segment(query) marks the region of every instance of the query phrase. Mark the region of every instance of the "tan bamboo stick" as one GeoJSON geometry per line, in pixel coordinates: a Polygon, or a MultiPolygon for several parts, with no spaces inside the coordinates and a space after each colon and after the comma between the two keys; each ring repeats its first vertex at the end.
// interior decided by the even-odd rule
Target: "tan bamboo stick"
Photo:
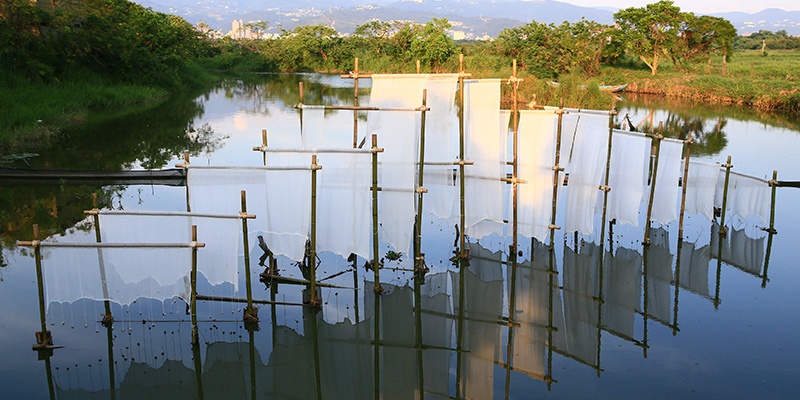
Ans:
{"type": "Polygon", "coordinates": [[[464,93],[465,87],[463,74],[464,70],[464,58],[463,53],[459,55],[459,77],[458,81],[459,87],[459,160],[461,163],[459,166],[460,188],[460,222],[461,232],[459,236],[459,245],[460,257],[464,258],[467,255],[465,247],[465,236],[466,232],[465,219],[465,170],[463,162],[465,161],[464,116],[465,118],[464,107],[464,93]]]}
{"type": "MultiPolygon", "coordinates": [[[[512,221],[513,249],[512,253],[515,261],[518,248],[518,183],[523,183],[518,178],[518,126],[519,122],[518,107],[518,94],[517,69],[517,60],[513,59],[512,63],[513,93],[512,114],[513,120],[512,124],[513,134],[513,155],[512,178],[513,179],[512,194],[513,203],[512,208],[512,221]]],[[[511,277],[514,278],[513,272],[511,277]]]]}
{"type": "MultiPolygon", "coordinates": [[[[358,82],[359,58],[355,57],[354,70],[355,75],[354,80],[354,107],[359,107],[358,82]]],[[[354,149],[358,147],[358,110],[353,110],[353,147],[354,149]]]]}
{"type": "Polygon", "coordinates": [[[317,265],[316,260],[316,212],[317,194],[316,190],[317,186],[317,170],[323,168],[317,164],[317,156],[312,154],[311,171],[311,229],[310,233],[311,253],[308,267],[310,274],[310,288],[311,292],[310,297],[310,303],[312,307],[321,307],[321,302],[316,297],[316,269],[317,265]]]}
{"type": "MultiPolygon", "coordinates": [[[[430,109],[426,107],[388,107],[352,106],[323,106],[325,110],[344,110],[367,111],[390,111],[409,112],[430,111],[430,109]]],[[[305,104],[301,103],[293,107],[301,110],[304,108],[305,104]]]]}
{"type": "MultiPolygon", "coordinates": [[[[372,265],[375,283],[374,284],[374,292],[377,294],[381,294],[383,290],[380,284],[379,267],[379,238],[378,209],[378,152],[374,151],[372,155],[372,236],[373,254],[372,265]]],[[[378,149],[377,142],[377,134],[372,134],[372,149],[378,149]]],[[[376,315],[378,311],[376,308],[376,315]]]]}
{"type": "MultiPolygon", "coordinates": [[[[426,113],[424,110],[421,114],[420,140],[419,149],[419,158],[418,163],[419,167],[418,174],[417,207],[417,211],[414,229],[414,268],[416,272],[422,271],[424,263],[421,251],[421,230],[423,206],[423,194],[428,191],[424,189],[424,183],[425,145],[426,121],[426,113]]],[[[424,108],[427,103],[427,89],[423,89],[422,102],[424,108]]]]}
{"type": "Polygon", "coordinates": [[[187,211],[191,211],[189,195],[188,176],[188,168],[190,164],[189,159],[189,153],[187,150],[184,154],[184,163],[179,164],[175,164],[175,167],[182,168],[184,169],[184,173],[187,184],[185,189],[186,199],[186,205],[187,211]]]}
{"type": "Polygon", "coordinates": [[[563,171],[564,169],[560,167],[560,153],[563,115],[569,113],[563,110],[563,97],[560,101],[560,107],[556,112],[558,116],[557,129],[555,156],[555,162],[553,168],[554,175],[553,176],[552,210],[552,211],[549,229],[550,229],[550,239],[549,250],[552,252],[554,248],[555,230],[560,229],[555,223],[557,210],[557,202],[559,178],[559,172],[563,171]]]}
{"type": "MultiPolygon", "coordinates": [[[[113,323],[113,318],[110,307],[109,296],[103,258],[101,249],[97,249],[99,267],[100,277],[102,284],[103,297],[107,300],[104,300],[104,307],[105,313],[103,316],[103,324],[105,325],[113,323]]],[[[99,214],[97,198],[97,193],[92,193],[93,210],[98,212],[93,214],[93,221],[95,229],[95,236],[97,244],[101,242],[101,236],[99,218],[99,214]]]]}
{"type": "MultiPolygon", "coordinates": [[[[246,322],[258,322],[258,308],[253,306],[250,263],[250,253],[248,233],[248,223],[247,218],[242,218],[243,244],[246,281],[247,308],[244,310],[243,317],[246,322]]],[[[241,190],[241,214],[247,215],[246,190],[241,190]]]]}
{"type": "MultiPolygon", "coordinates": [[[[36,333],[37,344],[33,346],[35,350],[38,346],[41,348],[51,346],[53,343],[53,339],[46,326],[44,289],[43,284],[44,284],[41,260],[42,259],[38,238],[39,240],[39,231],[38,224],[33,224],[33,243],[38,243],[32,247],[34,247],[34,255],[36,268],[39,308],[41,327],[41,331],[36,333]]],[[[16,244],[20,245],[19,240],[16,244]]]]}
{"type": "Polygon", "coordinates": [[[692,139],[692,133],[689,131],[687,141],[685,142],[686,148],[686,153],[682,185],[681,203],[679,215],[679,241],[683,241],[683,229],[685,208],[689,168],[692,139]]]}
{"type": "MultiPolygon", "coordinates": [[[[656,184],[660,152],[660,144],[663,137],[659,134],[652,138],[656,141],[655,148],[655,160],[654,160],[652,176],[650,182],[650,193],[647,211],[646,222],[644,232],[644,236],[643,245],[649,245],[650,243],[649,233],[652,210],[653,203],[656,184]]],[[[658,130],[661,131],[661,123],[658,130]]]]}
{"type": "Polygon", "coordinates": [[[420,74],[421,70],[421,64],[419,59],[417,59],[416,62],[416,73],[419,74],[420,74]]]}
{"type": "MultiPolygon", "coordinates": [[[[262,149],[266,149],[268,145],[267,140],[267,130],[263,128],[262,133],[262,149]]],[[[266,166],[266,153],[265,153],[261,156],[263,156],[263,165],[266,166]]]]}
{"type": "MultiPolygon", "coordinates": [[[[199,339],[197,325],[197,309],[196,305],[197,297],[197,252],[195,247],[192,252],[191,281],[191,298],[190,302],[192,327],[192,334],[193,342],[195,342],[199,339]]],[[[197,226],[192,224],[192,242],[197,242],[197,226]]]]}
{"type": "Polygon", "coordinates": [[[763,271],[762,284],[762,288],[765,287],[768,280],[767,274],[771,252],[773,237],[777,232],[774,227],[775,217],[776,189],[778,185],[777,176],[777,170],[773,170],[773,179],[769,181],[771,188],[771,194],[770,217],[769,228],[765,230],[769,233],[763,271]]]}
{"type": "Polygon", "coordinates": [[[725,221],[727,204],[728,192],[730,177],[731,169],[733,166],[731,163],[731,156],[728,156],[726,163],[722,165],[726,170],[723,192],[723,197],[721,213],[720,225],[720,229],[719,234],[724,236],[727,232],[727,228],[725,226],[725,221]]]}

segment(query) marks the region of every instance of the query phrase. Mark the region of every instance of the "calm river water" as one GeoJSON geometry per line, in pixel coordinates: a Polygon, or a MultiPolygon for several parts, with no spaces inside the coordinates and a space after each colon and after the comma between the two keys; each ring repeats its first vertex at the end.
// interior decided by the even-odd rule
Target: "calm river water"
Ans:
{"type": "MultiPolygon", "coordinates": [[[[0,248],[0,399],[216,398],[303,399],[401,398],[796,398],[799,387],[800,276],[793,244],[800,235],[796,205],[800,203],[800,189],[778,187],[774,238],[768,250],[766,234],[743,224],[735,225],[721,261],[711,223],[689,214],[679,266],[677,222],[657,231],[644,268],[640,230],[617,226],[600,268],[600,248],[589,238],[557,237],[552,268],[547,250],[527,251],[513,274],[499,238],[470,244],[471,264],[458,269],[450,263],[455,234],[451,223],[425,214],[422,244],[429,270],[424,283],[415,284],[408,255],[387,263],[380,276],[387,292],[377,300],[372,291],[372,274],[336,256],[322,253],[318,275],[340,288],[322,288],[323,310],[315,314],[295,305],[261,306],[259,331],[247,331],[241,321],[241,304],[203,302],[198,306],[200,345],[192,347],[191,326],[184,301],[140,300],[128,306],[111,305],[116,321],[110,331],[99,323],[104,303],[86,300],[48,306],[47,323],[59,348],[43,360],[30,348],[40,327],[35,264],[30,249],[14,245],[16,240],[31,240],[31,224],[38,223],[43,235],[63,235],[62,242],[95,240],[82,210],[92,209],[92,193],[97,193],[101,208],[152,211],[186,211],[186,188],[180,184],[84,184],[56,180],[45,184],[0,180],[0,248]]],[[[187,150],[194,165],[263,165],[262,154],[251,149],[262,144],[262,128],[268,131],[270,147],[298,147],[300,142],[298,82],[305,82],[305,104],[352,105],[353,81],[323,74],[276,74],[231,77],[208,91],[175,96],[157,107],[92,118],[50,148],[0,167],[108,170],[173,167],[187,150]]],[[[723,163],[730,154],[734,171],[768,179],[776,169],[780,180],[800,180],[796,167],[800,149],[800,119],[760,114],[743,109],[670,104],[654,98],[629,98],[620,105],[619,118],[641,127],[663,122],[669,137],[701,131],[691,157],[702,161],[723,163]]],[[[303,286],[259,283],[261,251],[250,238],[254,298],[301,302],[303,286]]],[[[353,114],[349,111],[328,111],[325,125],[352,132],[353,114]]],[[[214,289],[214,294],[244,297],[244,269],[240,269],[238,293],[231,286],[214,289]]],[[[300,279],[300,270],[286,259],[278,259],[281,276],[300,279]]],[[[366,100],[369,80],[359,82],[366,100]]],[[[344,134],[341,145],[350,146],[353,138],[344,134]]],[[[367,116],[360,115],[361,133],[367,116]]]]}

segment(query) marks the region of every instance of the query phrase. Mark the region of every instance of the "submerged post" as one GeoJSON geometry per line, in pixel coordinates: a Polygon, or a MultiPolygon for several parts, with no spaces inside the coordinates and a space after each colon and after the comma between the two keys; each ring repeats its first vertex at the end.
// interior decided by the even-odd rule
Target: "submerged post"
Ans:
{"type": "MultiPolygon", "coordinates": [[[[197,299],[197,247],[192,247],[192,266],[190,280],[191,278],[191,287],[190,304],[192,328],[192,339],[194,344],[199,339],[198,335],[197,320],[197,309],[196,305],[197,299]]],[[[192,235],[192,242],[197,244],[197,226],[193,224],[191,229],[192,235]]]]}
{"type": "Polygon", "coordinates": [[[427,101],[427,89],[423,89],[422,104],[423,110],[421,113],[421,125],[420,134],[419,157],[418,186],[417,191],[417,211],[414,229],[414,265],[415,273],[420,273],[423,269],[423,262],[421,252],[421,232],[423,201],[423,194],[425,193],[423,177],[425,156],[426,109],[427,101]]]}
{"type": "Polygon", "coordinates": [[[240,216],[242,220],[243,239],[244,261],[246,279],[245,281],[246,285],[247,305],[242,316],[244,321],[253,323],[258,322],[258,307],[253,306],[252,295],[250,260],[249,251],[250,253],[248,233],[248,220],[246,200],[246,190],[241,190],[241,212],[240,216]]]}
{"type": "Polygon", "coordinates": [[[560,160],[560,152],[563,115],[567,113],[563,108],[563,97],[560,101],[559,109],[556,112],[558,116],[556,141],[555,158],[553,169],[554,174],[553,179],[552,210],[550,225],[550,238],[549,251],[554,251],[554,240],[555,230],[560,228],[555,225],[556,219],[559,178],[559,172],[565,170],[559,166],[560,160]]]}
{"type": "MultiPolygon", "coordinates": [[[[354,64],[354,106],[357,108],[359,105],[358,86],[358,82],[359,58],[356,57],[354,64]]],[[[357,148],[358,144],[358,110],[354,108],[353,113],[353,149],[357,148]]]]}
{"type": "Polygon", "coordinates": [[[34,347],[34,351],[37,348],[45,348],[53,344],[51,333],[46,328],[45,306],[44,289],[43,284],[44,284],[41,260],[41,252],[39,244],[39,231],[38,224],[33,224],[33,239],[34,255],[36,268],[39,303],[39,308],[41,327],[41,331],[35,333],[37,341],[37,343],[34,347]]]}
{"type": "Polygon", "coordinates": [[[459,153],[460,201],[460,225],[461,231],[459,237],[460,240],[459,245],[460,257],[466,257],[465,240],[466,229],[465,222],[465,167],[464,163],[465,159],[465,142],[464,138],[465,114],[465,108],[464,101],[465,97],[464,70],[464,58],[463,53],[459,55],[459,114],[459,153]]]}
{"type": "Polygon", "coordinates": [[[683,177],[682,180],[682,188],[681,203],[679,215],[679,241],[681,241],[683,237],[683,228],[685,208],[688,179],[688,174],[690,159],[690,152],[692,141],[692,133],[689,131],[687,140],[685,141],[686,147],[686,153],[683,177]]]}
{"type": "Polygon", "coordinates": [[[767,275],[773,237],[777,232],[774,227],[775,217],[776,191],[778,185],[777,176],[777,170],[773,170],[773,179],[769,183],[771,187],[770,219],[769,226],[766,230],[769,234],[764,264],[762,279],[762,288],[766,287],[766,284],[768,280],[767,275]]]}
{"type": "Polygon", "coordinates": [[[655,159],[654,159],[652,175],[650,181],[650,195],[647,209],[646,222],[644,232],[644,236],[643,245],[648,246],[650,243],[649,232],[651,219],[652,209],[656,184],[658,167],[659,163],[660,149],[661,140],[664,138],[660,133],[661,124],[660,124],[658,133],[652,138],[655,142],[655,159]]]}
{"type": "Polygon", "coordinates": [[[379,235],[378,212],[378,157],[377,134],[373,134],[372,137],[372,198],[372,235],[373,253],[372,266],[374,274],[374,293],[379,294],[383,292],[382,288],[380,284],[379,267],[379,235]]]}
{"type": "Polygon", "coordinates": [[[321,299],[317,299],[316,294],[316,269],[317,265],[316,258],[316,200],[317,194],[316,190],[317,174],[317,170],[323,168],[317,164],[317,155],[312,155],[311,174],[311,220],[310,243],[309,269],[310,275],[310,288],[311,292],[310,297],[310,303],[311,307],[321,307],[321,299]]]}
{"type": "Polygon", "coordinates": [[[719,234],[723,236],[727,234],[727,229],[725,226],[725,219],[726,215],[727,201],[730,178],[730,171],[732,167],[731,160],[731,156],[728,155],[726,164],[722,165],[726,170],[723,192],[722,210],[721,208],[720,230],[719,234]]]}

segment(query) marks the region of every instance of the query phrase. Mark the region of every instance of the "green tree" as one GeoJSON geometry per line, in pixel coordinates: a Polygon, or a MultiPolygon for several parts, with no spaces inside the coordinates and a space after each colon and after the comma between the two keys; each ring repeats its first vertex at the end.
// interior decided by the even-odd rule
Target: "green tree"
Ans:
{"type": "Polygon", "coordinates": [[[447,34],[447,30],[452,26],[447,19],[440,19],[435,18],[421,26],[415,26],[415,35],[411,43],[409,50],[413,58],[418,59],[423,63],[433,68],[442,64],[454,54],[456,49],[451,38],[447,34]]]}
{"type": "Polygon", "coordinates": [[[641,59],[651,70],[652,75],[656,74],[662,58],[669,57],[669,52],[676,40],[681,22],[681,15],[679,7],[675,6],[671,0],[663,0],[653,4],[649,4],[644,7],[632,7],[621,10],[614,14],[614,19],[619,28],[616,33],[618,39],[625,43],[626,49],[629,53],[641,59]]]}

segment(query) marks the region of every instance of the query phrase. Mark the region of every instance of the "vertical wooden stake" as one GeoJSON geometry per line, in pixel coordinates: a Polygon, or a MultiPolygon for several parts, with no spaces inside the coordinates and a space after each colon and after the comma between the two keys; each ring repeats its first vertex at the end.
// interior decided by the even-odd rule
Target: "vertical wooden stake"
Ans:
{"type": "Polygon", "coordinates": [[[512,236],[513,252],[515,259],[518,248],[518,162],[518,126],[519,122],[518,107],[518,90],[517,71],[517,61],[515,58],[512,62],[513,92],[512,114],[513,120],[512,126],[513,128],[513,158],[512,175],[514,181],[512,187],[512,197],[513,201],[512,208],[512,236]]]}
{"type": "MultiPolygon", "coordinates": [[[[267,138],[267,130],[263,128],[262,133],[262,146],[264,150],[267,150],[266,149],[268,145],[267,138]]],[[[266,151],[262,152],[263,160],[263,165],[266,166],[266,151]]]]}
{"type": "Polygon", "coordinates": [[[373,133],[372,138],[372,223],[372,234],[373,253],[372,266],[374,274],[374,293],[379,294],[383,292],[382,288],[380,284],[380,276],[379,271],[380,267],[379,262],[379,234],[378,211],[378,158],[377,135],[373,133]]]}
{"type": "MultiPolygon", "coordinates": [[[[423,178],[424,171],[425,151],[426,114],[426,111],[421,111],[421,118],[420,140],[419,149],[419,169],[418,173],[417,208],[417,212],[414,229],[414,268],[417,274],[423,270],[423,262],[421,258],[421,231],[423,203],[423,192],[422,190],[424,181],[423,178]]],[[[424,109],[427,104],[427,89],[423,89],[422,106],[424,109]]]]}
{"type": "MultiPolygon", "coordinates": [[[[301,80],[301,82],[299,82],[299,93],[300,105],[304,104],[304,84],[301,80]]],[[[303,109],[301,106],[299,109],[300,125],[301,133],[302,135],[303,125],[303,109]]]]}
{"type": "Polygon", "coordinates": [[[723,236],[727,234],[727,229],[725,226],[725,221],[727,204],[728,192],[730,180],[730,171],[732,167],[731,160],[731,156],[727,156],[727,162],[723,166],[726,170],[724,185],[723,194],[723,199],[721,213],[720,225],[720,229],[719,234],[723,236]]]}
{"type": "Polygon", "coordinates": [[[612,108],[609,114],[609,128],[607,150],[607,159],[604,179],[603,198],[603,207],[601,223],[601,234],[600,245],[603,250],[605,247],[605,228],[607,217],[608,194],[611,189],[608,187],[610,178],[610,164],[612,153],[612,145],[614,121],[614,117],[618,113],[612,108]]]}
{"type": "Polygon", "coordinates": [[[771,187],[771,194],[770,217],[769,227],[766,231],[769,233],[762,277],[762,288],[766,287],[766,284],[768,280],[767,275],[773,237],[777,232],[774,227],[775,217],[776,192],[777,186],[777,170],[773,170],[773,179],[769,182],[771,187]]]}
{"type": "Polygon", "coordinates": [[[52,345],[52,337],[50,333],[47,329],[46,322],[44,290],[44,284],[41,259],[42,260],[39,242],[39,231],[38,224],[33,224],[33,233],[34,255],[36,268],[39,303],[39,308],[41,327],[41,331],[36,334],[37,338],[37,345],[34,347],[44,347],[52,345]]]}
{"type": "MultiPolygon", "coordinates": [[[[193,342],[197,342],[199,338],[198,334],[197,319],[197,309],[196,305],[197,299],[197,247],[192,247],[192,266],[190,280],[191,278],[191,290],[190,303],[192,327],[192,334],[193,342]]],[[[193,224],[191,229],[192,235],[192,242],[197,242],[197,226],[193,224]]]]}
{"type": "Polygon", "coordinates": [[[559,167],[560,159],[560,152],[562,131],[563,113],[564,115],[563,104],[563,98],[561,98],[558,112],[557,133],[554,165],[552,205],[552,211],[550,225],[550,240],[549,249],[551,252],[554,250],[555,224],[557,209],[557,202],[559,179],[560,165],[559,167]]]}
{"type": "Polygon", "coordinates": [[[421,70],[421,66],[420,61],[418,58],[416,61],[416,73],[419,74],[420,74],[421,70]]]}
{"type": "Polygon", "coordinates": [[[461,229],[460,238],[460,257],[466,257],[465,240],[466,229],[465,222],[465,166],[463,163],[465,160],[465,120],[465,106],[464,102],[465,98],[464,70],[463,71],[464,58],[463,54],[459,54],[459,143],[459,159],[461,162],[459,166],[460,188],[460,225],[461,229]]]}
{"type": "Polygon", "coordinates": [[[692,133],[689,131],[688,136],[686,143],[686,153],[683,177],[682,184],[682,190],[681,203],[679,217],[679,241],[683,241],[683,228],[685,208],[686,197],[688,180],[688,173],[690,161],[690,157],[692,133]]]}
{"type": "Polygon", "coordinates": [[[309,265],[308,266],[310,274],[310,287],[311,291],[310,298],[311,307],[317,307],[318,305],[316,295],[316,269],[317,265],[316,260],[316,203],[317,191],[316,193],[317,171],[318,167],[317,162],[317,155],[312,155],[311,176],[311,228],[310,237],[311,249],[309,265]]]}
{"type": "Polygon", "coordinates": [[[250,259],[249,252],[250,254],[248,231],[248,218],[244,217],[247,213],[246,190],[241,190],[241,211],[243,215],[242,220],[243,241],[246,282],[247,307],[244,313],[244,320],[248,322],[248,314],[255,320],[253,322],[257,321],[257,310],[253,308],[252,297],[251,277],[250,264],[250,259]]]}
{"type": "Polygon", "coordinates": [[[190,163],[189,160],[189,152],[187,151],[185,152],[184,153],[184,168],[186,183],[186,190],[185,188],[186,196],[186,202],[187,212],[191,212],[189,193],[188,176],[188,167],[190,163]]]}
{"type": "Polygon", "coordinates": [[[655,159],[653,165],[653,170],[650,182],[650,193],[647,211],[646,222],[644,232],[644,236],[643,245],[648,246],[650,243],[649,233],[652,209],[656,184],[660,152],[660,145],[663,138],[660,133],[660,128],[658,133],[655,137],[655,159]]]}
{"type": "MultiPolygon", "coordinates": [[[[354,106],[357,107],[359,106],[358,86],[358,80],[359,60],[356,56],[354,66],[354,106]]],[[[353,149],[357,148],[358,144],[358,112],[355,108],[353,111],[353,149]]]]}

